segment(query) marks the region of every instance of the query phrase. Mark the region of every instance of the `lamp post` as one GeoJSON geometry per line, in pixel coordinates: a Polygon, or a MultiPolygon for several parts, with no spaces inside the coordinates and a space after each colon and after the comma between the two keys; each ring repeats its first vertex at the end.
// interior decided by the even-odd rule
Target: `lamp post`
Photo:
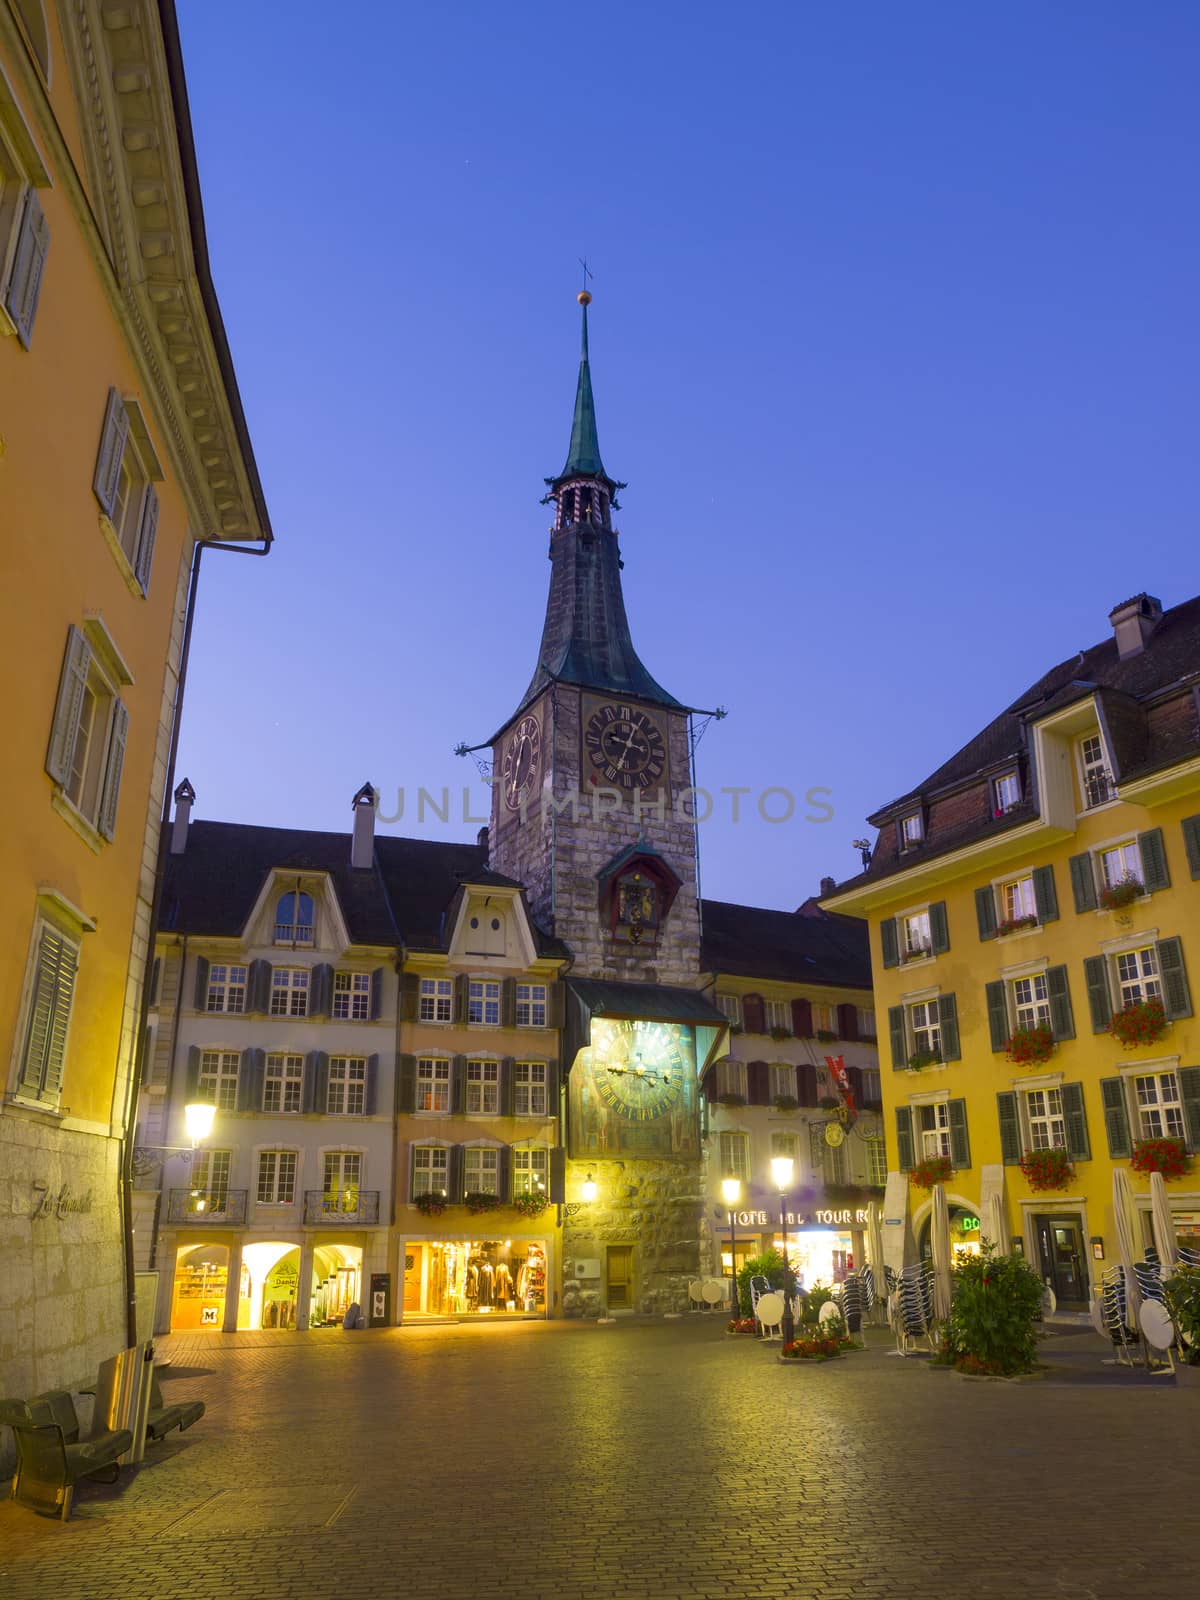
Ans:
{"type": "Polygon", "coordinates": [[[731,1251],[731,1288],[732,1316],[736,1319],[740,1313],[737,1278],[735,1215],[735,1209],[741,1198],[741,1180],[734,1176],[723,1178],[721,1185],[722,1196],[728,1209],[731,1251]]]}
{"type": "Polygon", "coordinates": [[[771,1170],[773,1179],[780,1194],[784,1265],[784,1308],[781,1327],[782,1338],[786,1345],[794,1340],[795,1332],[792,1299],[794,1287],[788,1252],[786,1195],[793,1181],[795,1164],[791,1156],[776,1156],[771,1158],[771,1170]]]}
{"type": "MultiPolygon", "coordinates": [[[[202,1143],[211,1135],[217,1108],[213,1102],[193,1101],[184,1106],[185,1131],[190,1142],[187,1146],[138,1146],[133,1153],[132,1170],[144,1174],[157,1166],[161,1168],[166,1156],[183,1155],[190,1169],[202,1143]]],[[[159,1195],[154,1211],[148,1260],[149,1268],[156,1269],[158,1239],[164,1195],[160,1178],[159,1195]]]]}

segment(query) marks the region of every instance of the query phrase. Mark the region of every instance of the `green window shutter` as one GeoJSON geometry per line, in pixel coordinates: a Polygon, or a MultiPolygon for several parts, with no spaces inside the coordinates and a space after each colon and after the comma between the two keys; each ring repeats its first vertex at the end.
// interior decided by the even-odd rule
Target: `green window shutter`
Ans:
{"type": "Polygon", "coordinates": [[[460,1144],[449,1146],[447,1166],[448,1179],[447,1188],[447,1198],[452,1203],[461,1202],[464,1192],[465,1164],[465,1147],[460,1144]]]}
{"type": "Polygon", "coordinates": [[[456,1115],[464,1114],[465,1107],[466,1061],[466,1055],[459,1054],[452,1057],[450,1068],[450,1113],[456,1115]]]}
{"type": "MultiPolygon", "coordinates": [[[[371,1116],[377,1114],[378,1107],[379,1053],[375,1052],[367,1057],[364,1102],[364,1115],[371,1116]]],[[[326,1073],[326,1092],[327,1090],[327,1071],[326,1073]]]]}
{"type": "MultiPolygon", "coordinates": [[[[550,1060],[546,1065],[547,1116],[553,1118],[558,1122],[560,1115],[560,1072],[558,1060],[550,1060]]],[[[707,1116],[708,1096],[701,1095],[701,1106],[707,1116]]]]}
{"type": "Polygon", "coordinates": [[[374,969],[371,974],[369,1012],[370,1020],[377,1021],[382,1017],[385,970],[382,966],[374,969]]]}
{"type": "Polygon", "coordinates": [[[1084,1101],[1083,1085],[1079,1083],[1064,1083],[1060,1089],[1063,1108],[1068,1152],[1072,1160],[1089,1160],[1091,1156],[1084,1101]]]}
{"type": "Polygon", "coordinates": [[[332,1005],[333,969],[329,964],[318,964],[311,969],[309,983],[308,1016],[312,1018],[329,1016],[332,1005]]]}
{"type": "Polygon", "coordinates": [[[272,976],[272,967],[269,961],[262,959],[256,959],[250,963],[248,974],[246,1008],[249,1013],[265,1014],[269,1013],[272,976]]]}
{"type": "Polygon", "coordinates": [[[420,975],[411,972],[400,975],[400,1020],[409,1022],[417,1020],[419,1007],[420,975]]]}
{"type": "Polygon", "coordinates": [[[914,1165],[914,1145],[911,1109],[906,1106],[896,1107],[896,1128],[898,1159],[898,1170],[903,1171],[910,1171],[914,1165]]]}
{"type": "Polygon", "coordinates": [[[1173,1020],[1192,1016],[1192,1006],[1184,962],[1181,939],[1176,935],[1159,941],[1156,946],[1159,966],[1163,984],[1164,1007],[1167,1017],[1173,1020]]]}
{"type": "Polygon", "coordinates": [[[994,891],[990,885],[974,891],[980,941],[986,941],[996,937],[996,908],[994,891]]]}
{"type": "Polygon", "coordinates": [[[1091,855],[1087,851],[1069,858],[1069,869],[1076,913],[1082,913],[1096,909],[1097,901],[1095,877],[1091,855]]]}
{"type": "Polygon", "coordinates": [[[960,1059],[961,1054],[957,1007],[955,993],[940,995],[937,1000],[942,1060],[947,1062],[960,1059]]]}
{"type": "Polygon", "coordinates": [[[58,932],[44,927],[39,941],[37,961],[19,1081],[22,1091],[44,1101],[57,1099],[60,1093],[64,1067],[66,1033],[70,1015],[77,958],[75,949],[58,932]]]}
{"type": "Polygon", "coordinates": [[[1187,1148],[1193,1153],[1200,1151],[1200,1067],[1190,1066],[1178,1070],[1177,1075],[1184,1115],[1187,1148]]]}
{"type": "Polygon", "coordinates": [[[152,483],[146,487],[143,503],[134,564],[135,575],[144,596],[148,590],[152,565],[159,509],[158,495],[152,483]]]}
{"type": "Polygon", "coordinates": [[[198,955],[196,959],[194,1000],[194,1009],[198,1011],[206,1011],[209,980],[209,974],[210,964],[207,958],[198,955]]]}
{"type": "Polygon", "coordinates": [[[397,1108],[400,1113],[413,1113],[415,1108],[416,1056],[406,1053],[400,1055],[398,1061],[398,1079],[397,1108]]]}
{"type": "Polygon", "coordinates": [[[971,1162],[967,1128],[966,1103],[965,1099],[951,1099],[947,1103],[951,1149],[952,1166],[957,1170],[963,1170],[971,1167],[971,1162]]]}
{"type": "Polygon", "coordinates": [[[501,1060],[499,1068],[498,1099],[499,1114],[503,1116],[514,1116],[515,1110],[514,1058],[506,1057],[501,1060]]]}
{"type": "Polygon", "coordinates": [[[565,1172],[566,1152],[561,1146],[550,1149],[548,1165],[548,1200],[554,1204],[565,1204],[565,1172]]]}
{"type": "Polygon", "coordinates": [[[1145,890],[1152,892],[1169,888],[1170,880],[1162,827],[1139,834],[1137,840],[1142,869],[1142,880],[1145,890]]]}
{"type": "Polygon", "coordinates": [[[93,489],[105,515],[111,518],[115,506],[121,463],[129,431],[129,416],[116,388],[110,388],[106,408],[93,482],[93,489]]]}
{"type": "Polygon", "coordinates": [[[114,703],[97,826],[102,836],[110,840],[114,837],[119,794],[129,726],[129,712],[119,698],[114,703]]]}
{"type": "Polygon", "coordinates": [[[469,977],[463,973],[454,978],[453,985],[453,996],[452,1017],[453,1023],[460,1024],[467,1022],[469,1008],[469,977]]]}
{"type": "Polygon", "coordinates": [[[517,986],[515,978],[507,977],[502,980],[501,987],[501,1007],[500,1012],[501,1026],[508,1028],[516,1026],[516,990],[517,986]]]}
{"type": "Polygon", "coordinates": [[[1120,1077],[1100,1079],[1100,1084],[1109,1154],[1115,1158],[1129,1157],[1132,1153],[1132,1145],[1124,1083],[1120,1077]]]}
{"type": "Polygon", "coordinates": [[[1005,1091],[997,1093],[997,1099],[1002,1161],[1005,1165],[1015,1165],[1020,1163],[1022,1156],[1022,1144],[1016,1091],[1005,1091]]]}
{"type": "Polygon", "coordinates": [[[1200,814],[1183,819],[1181,824],[1190,874],[1193,879],[1200,879],[1200,814]]]}
{"type": "Polygon", "coordinates": [[[1112,1013],[1112,1008],[1106,961],[1103,956],[1092,956],[1084,959],[1085,976],[1093,1033],[1106,1032],[1112,1013]]]}
{"type": "Polygon", "coordinates": [[[510,1203],[512,1199],[512,1149],[507,1146],[500,1146],[497,1157],[497,1194],[503,1202],[510,1203]]]}
{"type": "Polygon", "coordinates": [[[31,185],[26,193],[12,266],[5,294],[5,307],[11,317],[22,347],[29,349],[49,245],[49,228],[36,190],[31,185]]]}
{"type": "Polygon", "coordinates": [[[889,1007],[888,1016],[893,1068],[899,1071],[908,1067],[908,1054],[906,1040],[904,1006],[889,1007]]]}
{"type": "Polygon", "coordinates": [[[938,955],[950,949],[950,945],[945,901],[931,903],[928,909],[930,923],[932,952],[938,955]]]}
{"type": "Polygon", "coordinates": [[[417,1198],[415,1190],[415,1151],[416,1147],[410,1144],[409,1149],[409,1173],[408,1198],[410,1203],[414,1202],[417,1198]]]}
{"type": "Polygon", "coordinates": [[[187,1055],[186,1078],[186,1098],[189,1102],[197,1099],[201,1060],[201,1049],[197,1046],[189,1046],[187,1055]]]}
{"type": "Polygon", "coordinates": [[[239,1111],[257,1112],[261,1110],[265,1072],[265,1052],[262,1048],[252,1047],[243,1050],[239,1070],[237,1106],[239,1111]]]}
{"type": "Polygon", "coordinates": [[[1068,1040],[1076,1037],[1066,964],[1049,967],[1046,973],[1052,1033],[1056,1041],[1068,1040]]]}
{"type": "Polygon", "coordinates": [[[880,931],[883,967],[887,969],[896,967],[899,963],[898,938],[897,923],[895,918],[881,920],[880,931]]]}
{"type": "Polygon", "coordinates": [[[1006,990],[1004,981],[997,980],[986,985],[986,998],[991,1048],[994,1054],[1005,1050],[1010,1036],[1006,999],[1006,990]]]}
{"type": "Polygon", "coordinates": [[[64,785],[68,782],[87,680],[92,660],[92,650],[82,632],[72,625],[69,629],[45,769],[58,784],[64,785]]]}
{"type": "Polygon", "coordinates": [[[1048,865],[1032,869],[1032,877],[1037,915],[1042,924],[1059,919],[1059,912],[1053,866],[1048,865]]]}
{"type": "Polygon", "coordinates": [[[305,1113],[325,1112],[328,1075],[328,1055],[322,1051],[314,1050],[306,1053],[304,1065],[301,1093],[301,1111],[305,1113]]]}

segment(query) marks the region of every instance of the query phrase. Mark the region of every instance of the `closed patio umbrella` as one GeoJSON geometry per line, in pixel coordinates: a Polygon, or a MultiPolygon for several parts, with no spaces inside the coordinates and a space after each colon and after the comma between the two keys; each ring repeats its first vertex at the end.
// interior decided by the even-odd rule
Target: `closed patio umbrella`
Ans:
{"type": "Polygon", "coordinates": [[[885,1305],[887,1297],[887,1288],[883,1249],[881,1214],[879,1204],[872,1202],[868,1210],[868,1234],[867,1241],[870,1267],[874,1281],[876,1305],[885,1305]]]}
{"type": "Polygon", "coordinates": [[[997,1254],[1008,1254],[1003,1201],[1001,1195],[996,1191],[989,1196],[988,1217],[988,1238],[994,1244],[997,1254]]]}
{"type": "Polygon", "coordinates": [[[934,1273],[933,1298],[934,1318],[940,1322],[948,1321],[951,1309],[951,1248],[948,1206],[943,1184],[934,1185],[931,1219],[931,1250],[934,1273]]]}
{"type": "Polygon", "coordinates": [[[1141,1298],[1133,1266],[1138,1255],[1134,1242],[1132,1207],[1132,1195],[1126,1168],[1119,1166],[1113,1170],[1113,1210],[1119,1256],[1123,1272],[1126,1301],[1125,1319],[1128,1326],[1137,1328],[1141,1298]]]}
{"type": "Polygon", "coordinates": [[[1163,1270],[1164,1276],[1169,1275],[1170,1269],[1179,1261],[1179,1249],[1175,1228],[1168,1201],[1164,1178],[1160,1172],[1154,1171],[1150,1177],[1151,1215],[1155,1243],[1163,1270]]]}

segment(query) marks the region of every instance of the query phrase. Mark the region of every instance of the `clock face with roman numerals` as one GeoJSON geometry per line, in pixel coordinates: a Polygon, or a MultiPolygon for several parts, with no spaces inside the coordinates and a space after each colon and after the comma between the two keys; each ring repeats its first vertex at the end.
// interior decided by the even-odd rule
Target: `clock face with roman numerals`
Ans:
{"type": "Polygon", "coordinates": [[[609,702],[601,705],[588,716],[584,729],[584,753],[593,782],[601,782],[626,790],[656,788],[665,782],[667,754],[663,732],[654,717],[641,707],[631,703],[609,702]]]}

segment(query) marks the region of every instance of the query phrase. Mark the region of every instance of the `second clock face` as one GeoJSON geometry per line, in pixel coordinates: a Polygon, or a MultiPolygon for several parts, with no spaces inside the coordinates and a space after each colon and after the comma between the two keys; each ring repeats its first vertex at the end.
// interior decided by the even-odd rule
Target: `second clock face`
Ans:
{"type": "Polygon", "coordinates": [[[614,702],[602,704],[590,714],[584,726],[584,752],[593,779],[626,789],[657,787],[665,781],[667,755],[664,734],[654,717],[636,704],[614,702]]]}
{"type": "Polygon", "coordinates": [[[540,727],[535,715],[526,715],[516,725],[505,744],[502,765],[502,781],[505,803],[511,811],[518,809],[534,789],[538,779],[541,760],[540,727]]]}

